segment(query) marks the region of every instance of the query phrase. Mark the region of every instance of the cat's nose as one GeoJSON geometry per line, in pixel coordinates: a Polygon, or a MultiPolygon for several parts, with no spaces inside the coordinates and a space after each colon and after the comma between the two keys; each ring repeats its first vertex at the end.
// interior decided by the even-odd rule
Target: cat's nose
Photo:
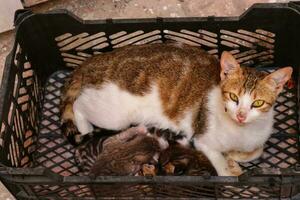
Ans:
{"type": "Polygon", "coordinates": [[[242,123],[246,120],[246,115],[242,113],[237,113],[237,116],[236,116],[239,122],[242,123]]]}

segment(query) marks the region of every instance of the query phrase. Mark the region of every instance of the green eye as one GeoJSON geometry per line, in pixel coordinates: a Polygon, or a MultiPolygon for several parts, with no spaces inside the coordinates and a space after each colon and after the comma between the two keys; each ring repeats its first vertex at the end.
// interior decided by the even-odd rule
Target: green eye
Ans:
{"type": "Polygon", "coordinates": [[[233,94],[235,93],[230,93],[229,95],[232,101],[233,101],[237,103],[238,103],[238,99],[237,95],[233,94]]]}
{"type": "Polygon", "coordinates": [[[252,107],[257,108],[262,106],[263,104],[264,106],[265,101],[261,100],[257,100],[252,103],[252,107]]]}

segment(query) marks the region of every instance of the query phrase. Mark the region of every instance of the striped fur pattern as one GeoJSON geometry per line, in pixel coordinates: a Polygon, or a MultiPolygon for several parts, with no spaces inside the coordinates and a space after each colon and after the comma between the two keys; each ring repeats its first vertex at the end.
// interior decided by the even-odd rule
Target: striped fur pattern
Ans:
{"type": "Polygon", "coordinates": [[[147,136],[139,133],[139,127],[134,127],[119,133],[127,138],[126,143],[117,143],[116,139],[117,135],[111,133],[106,136],[92,138],[88,141],[76,148],[75,156],[78,164],[83,174],[92,176],[101,175],[182,175],[199,176],[207,174],[215,175],[216,173],[213,167],[205,156],[205,155],[193,149],[187,148],[177,144],[169,131],[163,130],[151,129],[151,135],[147,136]],[[132,153],[143,157],[147,155],[149,148],[157,148],[156,143],[153,147],[153,139],[158,137],[164,139],[168,138],[170,144],[169,147],[163,150],[158,148],[156,153],[158,153],[156,158],[152,159],[151,158],[145,162],[137,164],[139,166],[131,168],[133,170],[126,170],[126,166],[134,161],[132,154],[128,157],[122,155],[134,151],[136,152],[132,153]],[[140,137],[139,144],[136,144],[137,139],[132,139],[132,132],[136,137],[140,137]],[[111,154],[108,158],[104,154],[111,154]],[[114,162],[114,165],[105,164],[114,162]],[[143,147],[148,146],[147,149],[143,147]]]}

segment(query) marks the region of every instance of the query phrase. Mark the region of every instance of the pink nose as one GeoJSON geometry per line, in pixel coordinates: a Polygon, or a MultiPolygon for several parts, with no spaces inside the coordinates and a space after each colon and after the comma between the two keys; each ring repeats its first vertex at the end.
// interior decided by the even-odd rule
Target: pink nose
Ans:
{"type": "Polygon", "coordinates": [[[246,119],[246,115],[239,113],[238,113],[236,117],[237,117],[238,121],[241,123],[245,121],[246,119]]]}

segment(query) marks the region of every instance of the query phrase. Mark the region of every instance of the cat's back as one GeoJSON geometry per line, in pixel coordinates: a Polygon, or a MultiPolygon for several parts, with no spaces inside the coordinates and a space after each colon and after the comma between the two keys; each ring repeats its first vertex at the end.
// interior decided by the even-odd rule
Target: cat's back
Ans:
{"type": "Polygon", "coordinates": [[[196,84],[205,80],[208,84],[211,84],[218,81],[219,69],[219,63],[215,57],[210,55],[199,47],[195,47],[179,43],[175,43],[135,45],[127,46],[113,51],[94,56],[86,61],[81,67],[75,70],[74,74],[84,74],[84,84],[96,85],[100,85],[105,81],[115,82],[121,87],[128,90],[133,93],[141,94],[145,92],[153,81],[162,81],[170,87],[180,81],[181,79],[186,78],[196,84]]]}

